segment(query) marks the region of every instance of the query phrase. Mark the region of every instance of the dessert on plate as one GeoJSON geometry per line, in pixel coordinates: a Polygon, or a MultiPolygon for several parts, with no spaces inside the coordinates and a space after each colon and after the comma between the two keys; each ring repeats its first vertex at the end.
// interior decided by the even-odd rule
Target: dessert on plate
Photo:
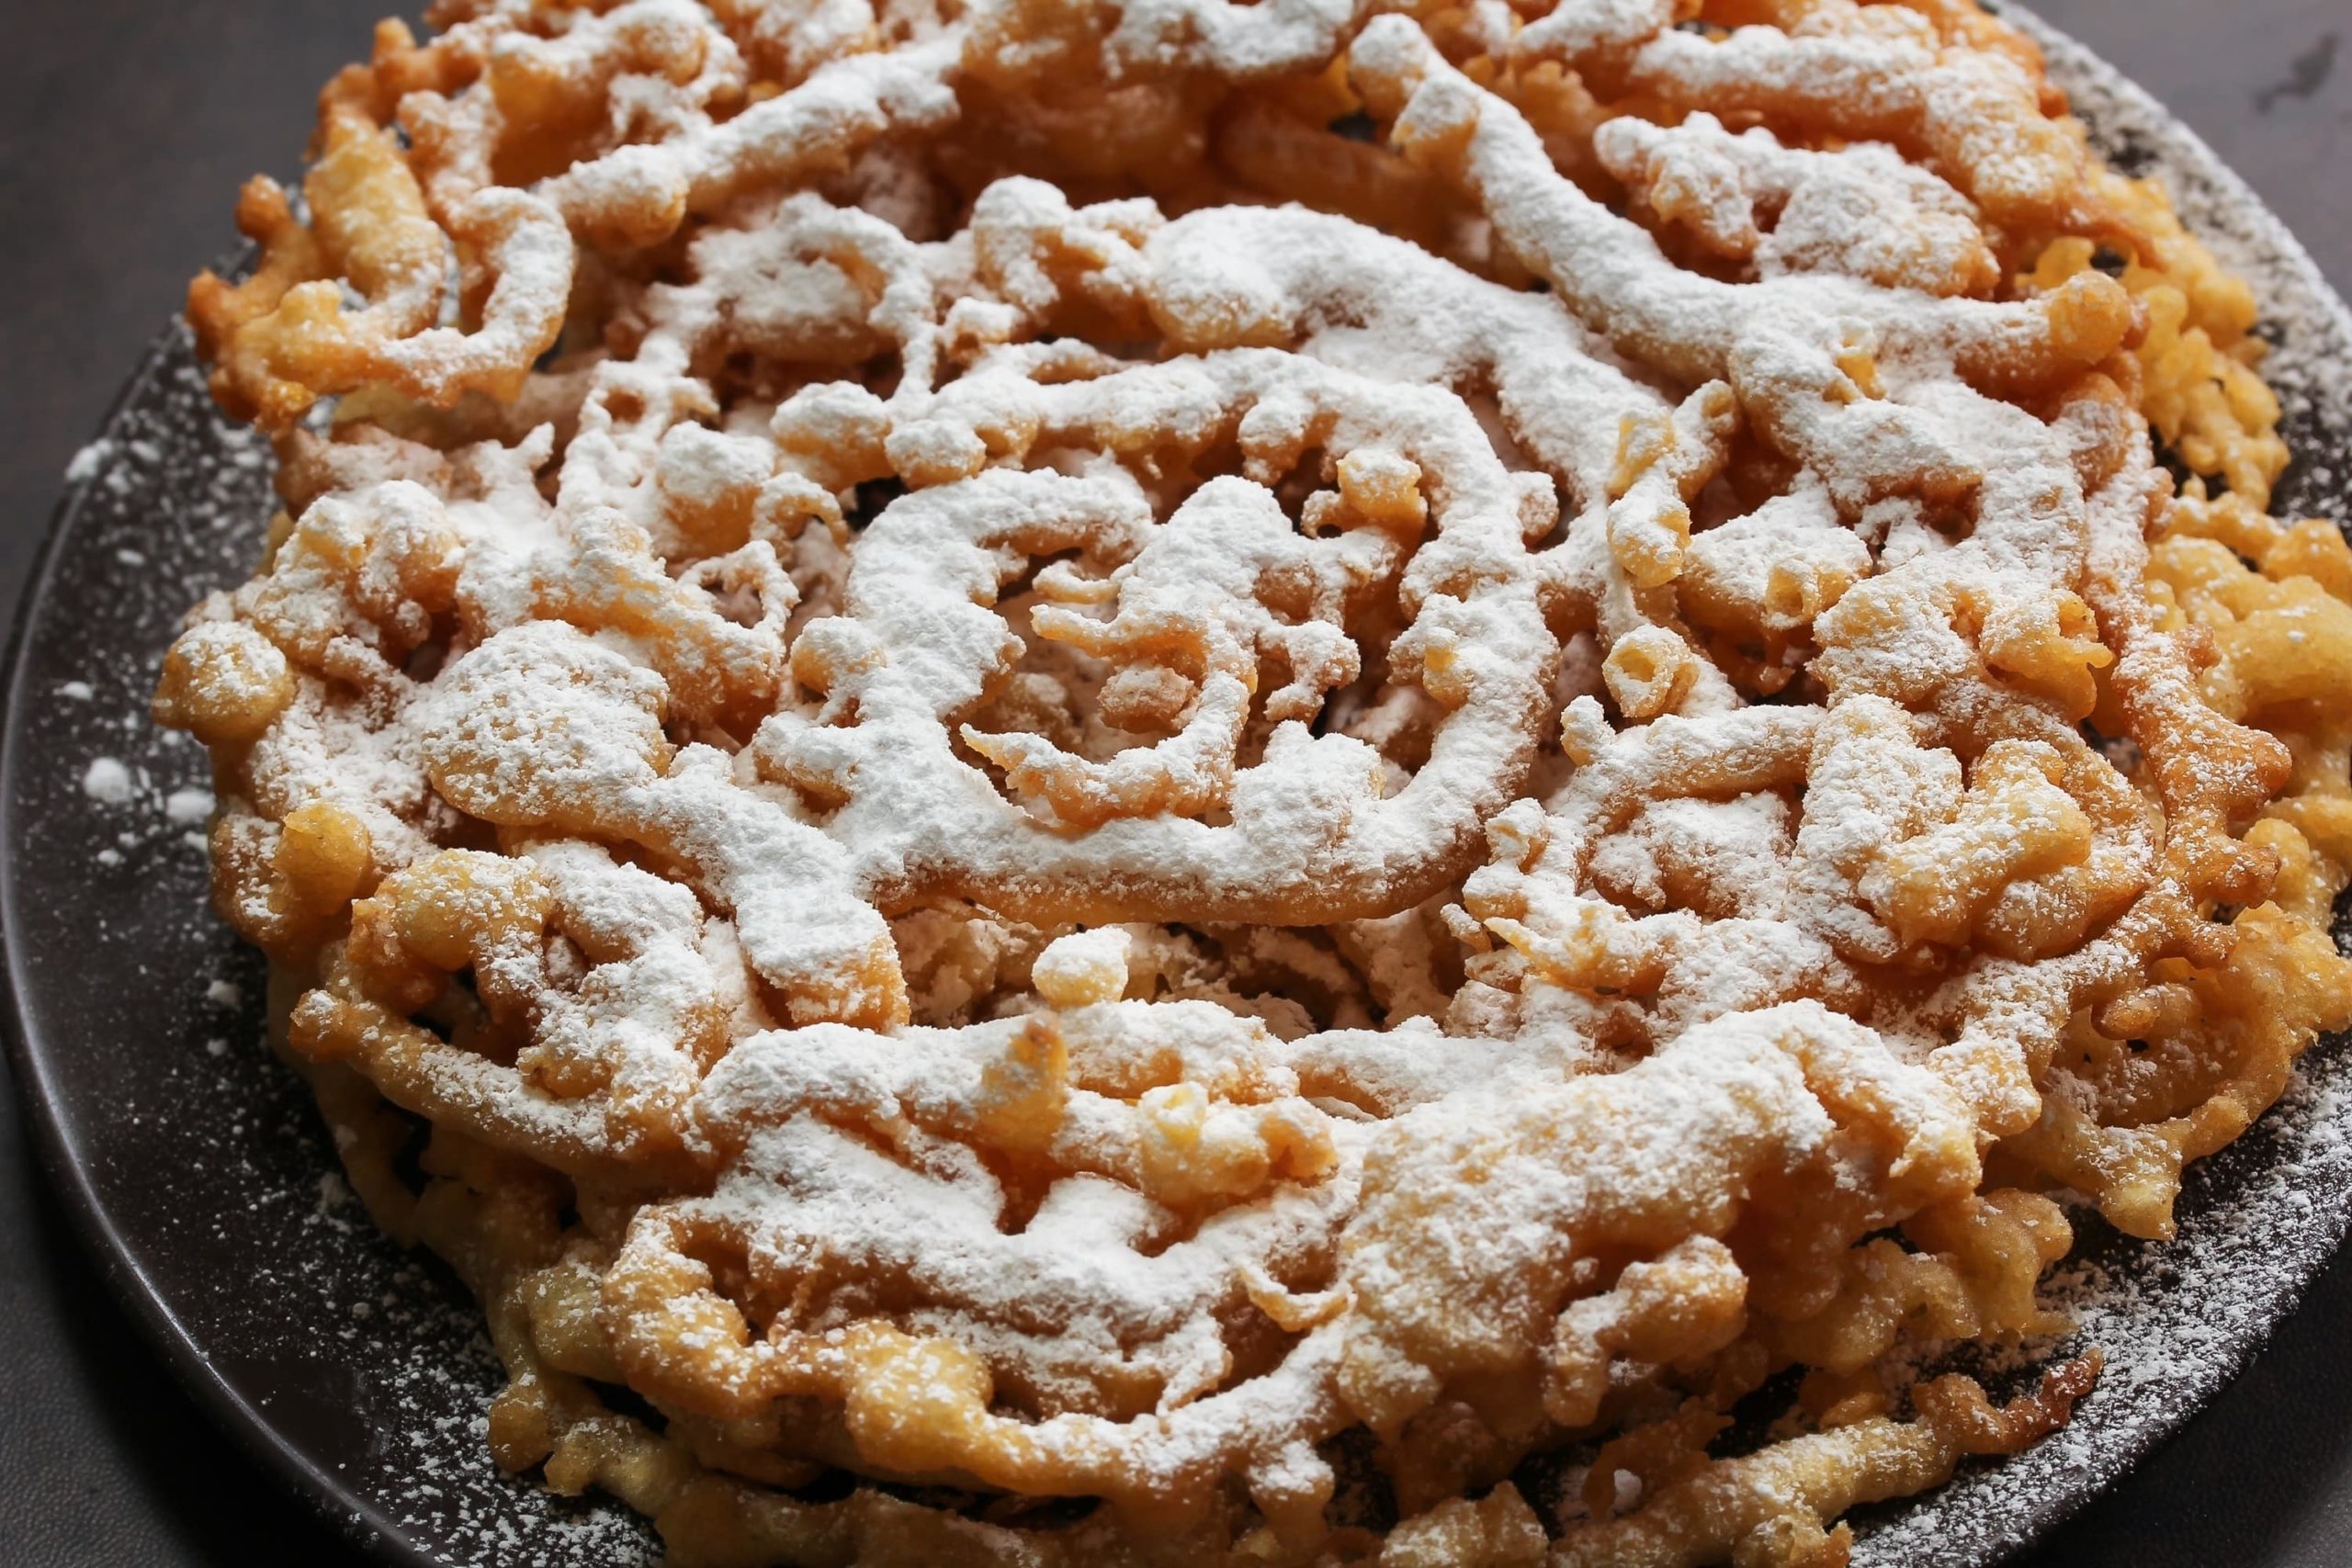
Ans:
{"type": "Polygon", "coordinates": [[[2102,167],[2027,38],[1966,0],[1585,0],[1382,9],[1341,0],[444,2],[329,84],[300,192],[257,178],[238,205],[253,265],[193,285],[188,310],[221,407],[275,436],[283,505],[254,579],[198,604],[165,660],[154,711],[211,749],[217,905],[272,962],[275,1026],[379,1224],[445,1257],[478,1297],[508,1377],[487,1426],[500,1464],[650,1515],[676,1563],[1834,1565],[1856,1506],[1914,1495],[2062,1426],[2101,1364],[2035,1292],[2087,1217],[2160,1245],[2183,1171],[2259,1117],[2317,1035],[2352,1023],[2352,972],[2328,931],[2352,859],[2352,556],[2335,523],[2269,515],[2286,460],[2250,292],[2175,220],[2162,189],[2102,167]],[[1972,1345],[2041,1369],[2011,1389],[1945,1367],[1972,1345]]]}

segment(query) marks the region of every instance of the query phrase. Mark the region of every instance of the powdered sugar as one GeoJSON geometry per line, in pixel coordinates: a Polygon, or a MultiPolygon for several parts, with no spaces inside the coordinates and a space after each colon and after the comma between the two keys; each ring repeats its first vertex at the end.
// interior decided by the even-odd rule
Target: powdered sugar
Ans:
{"type": "Polygon", "coordinates": [[[113,757],[100,757],[92,760],[84,773],[82,788],[93,799],[108,806],[127,806],[141,791],[141,784],[125,764],[113,757]]]}

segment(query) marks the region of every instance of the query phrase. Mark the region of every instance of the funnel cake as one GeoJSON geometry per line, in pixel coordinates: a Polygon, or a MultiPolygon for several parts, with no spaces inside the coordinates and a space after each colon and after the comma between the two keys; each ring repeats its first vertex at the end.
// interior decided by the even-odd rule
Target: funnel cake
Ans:
{"type": "Polygon", "coordinates": [[[685,1563],[1836,1564],[1851,1507],[1938,1486],[1965,1456],[2014,1453],[2063,1423],[2101,1363],[2035,1295],[2074,1241],[2066,1193],[2133,1236],[2165,1239],[2182,1171],[2260,1116],[2314,1037],[2352,1022],[2352,972],[2327,933],[2352,858],[2352,556],[2334,525],[2267,514],[2284,459],[2247,292],[2139,185],[2100,168],[2029,41],[1965,0],[1616,0],[1380,10],[1332,0],[441,3],[425,43],[396,21],[329,87],[300,198],[257,179],[238,208],[255,265],[193,286],[188,308],[221,405],[274,434],[284,503],[254,579],[198,605],[165,660],[155,712],[212,749],[218,907],[272,962],[283,1051],[311,1080],[379,1223],[444,1255],[478,1295],[510,1380],[489,1417],[499,1463],[641,1509],[685,1563]],[[1936,1361],[1955,1345],[2026,1343],[2045,1375],[2001,1398],[1936,1361]]]}

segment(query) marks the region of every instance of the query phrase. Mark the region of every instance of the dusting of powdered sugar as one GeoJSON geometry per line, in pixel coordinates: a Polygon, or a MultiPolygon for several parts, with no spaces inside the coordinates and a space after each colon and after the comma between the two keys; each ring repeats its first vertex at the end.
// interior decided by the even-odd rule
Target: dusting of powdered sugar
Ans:
{"type": "Polygon", "coordinates": [[[110,756],[100,756],[92,760],[84,773],[83,789],[92,799],[107,806],[123,806],[132,801],[141,790],[140,781],[123,762],[110,756]]]}

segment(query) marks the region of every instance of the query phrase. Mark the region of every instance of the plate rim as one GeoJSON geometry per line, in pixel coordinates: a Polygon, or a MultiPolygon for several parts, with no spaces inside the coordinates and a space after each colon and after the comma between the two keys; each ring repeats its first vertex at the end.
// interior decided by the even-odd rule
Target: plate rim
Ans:
{"type": "MultiPolygon", "coordinates": [[[[0,853],[0,1037],[40,1171],[81,1249],[182,1391],[251,1458],[277,1490],[375,1562],[399,1568],[430,1568],[448,1561],[411,1538],[383,1508],[304,1450],[232,1385],[142,1266],[139,1251],[98,1195],[62,1096],[51,1083],[53,1043],[40,1038],[27,1004],[21,912],[24,900],[14,853],[0,853]]],[[[2352,310],[2291,229],[2201,135],[2120,69],[2018,0],[1982,0],[1984,7],[2018,26],[2065,75],[2092,78],[2100,93],[2161,130],[2167,164],[2185,165],[2225,199],[2276,265],[2305,287],[2352,342],[2352,310]]],[[[2170,1442],[2267,1348],[2279,1325],[2300,1308],[2352,1230],[2352,1202],[2338,1202],[2322,1222],[2329,1240],[2308,1250],[2264,1303],[2265,1312],[2209,1363],[2218,1375],[2184,1407],[2125,1430],[2115,1442],[2123,1462],[2103,1482],[2050,1489],[1985,1548],[1980,1568],[1995,1568],[2043,1540],[2136,1472],[2153,1452],[2170,1442]]],[[[28,722],[28,649],[93,490],[69,481],[52,507],[17,599],[0,669],[0,812],[13,828],[28,722]]],[[[103,439],[153,383],[185,340],[186,327],[175,315],[145,345],[96,423],[94,439],[103,439]]],[[[2063,83],[2076,98],[2084,83],[2063,83]]]]}

